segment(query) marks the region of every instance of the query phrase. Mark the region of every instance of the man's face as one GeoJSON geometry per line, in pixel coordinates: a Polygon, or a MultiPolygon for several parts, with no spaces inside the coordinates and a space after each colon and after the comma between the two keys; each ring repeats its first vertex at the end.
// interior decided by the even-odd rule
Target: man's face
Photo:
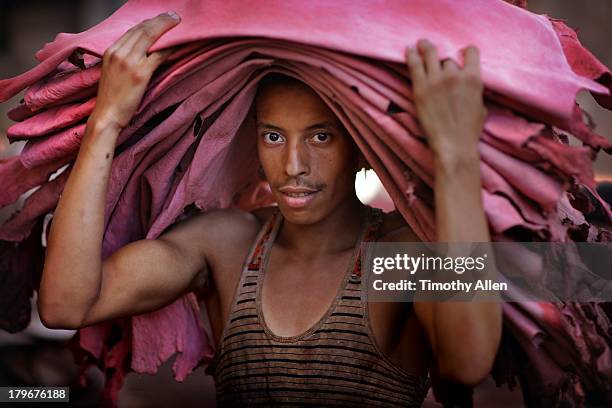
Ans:
{"type": "Polygon", "coordinates": [[[284,217],[291,222],[301,224],[309,224],[317,222],[326,217],[344,201],[354,195],[354,181],[356,166],[355,148],[350,136],[333,113],[314,91],[300,83],[268,85],[258,93],[256,103],[258,152],[260,161],[275,198],[284,217]]]}

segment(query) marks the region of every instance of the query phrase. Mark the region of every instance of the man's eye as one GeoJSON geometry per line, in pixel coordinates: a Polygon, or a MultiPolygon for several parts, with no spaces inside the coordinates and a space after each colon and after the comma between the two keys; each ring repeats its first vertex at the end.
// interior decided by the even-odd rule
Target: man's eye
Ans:
{"type": "Polygon", "coordinates": [[[282,142],[282,136],[279,134],[275,132],[267,132],[263,134],[264,141],[267,143],[276,144],[282,142]]]}
{"type": "Polygon", "coordinates": [[[329,141],[330,137],[331,136],[327,133],[322,132],[315,134],[313,137],[314,142],[319,143],[325,143],[329,141]]]}

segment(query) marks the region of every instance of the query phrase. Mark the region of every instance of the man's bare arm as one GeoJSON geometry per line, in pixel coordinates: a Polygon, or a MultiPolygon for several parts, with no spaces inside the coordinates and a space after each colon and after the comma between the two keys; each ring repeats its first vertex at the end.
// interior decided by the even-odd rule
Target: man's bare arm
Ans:
{"type": "Polygon", "coordinates": [[[206,213],[192,219],[186,220],[155,240],[139,240],[122,247],[103,262],[100,288],[95,301],[85,313],[79,325],[81,327],[112,319],[145,313],[156,310],[172,302],[182,295],[192,291],[198,292],[209,283],[210,273],[206,260],[202,236],[207,230],[199,227],[206,224],[206,213]]]}
{"type": "Polygon", "coordinates": [[[149,240],[133,243],[118,251],[103,263],[101,257],[106,193],[116,140],[120,132],[129,122],[141,100],[152,73],[169,54],[167,50],[146,56],[146,51],[155,40],[179,21],[166,14],[143,22],[131,29],[106,51],[104,57],[96,107],[89,120],[77,159],[57,206],[51,226],[43,274],[39,291],[38,305],[43,322],[50,327],[77,327],[116,316],[141,312],[170,301],[197,281],[196,276],[206,269],[203,258],[181,242],[192,238],[187,227],[180,227],[158,240],[149,240]]]}
{"type": "MultiPolygon", "coordinates": [[[[431,43],[419,42],[422,58],[416,49],[410,49],[407,58],[413,84],[415,103],[421,125],[427,136],[435,158],[435,179],[436,233],[438,242],[490,242],[490,235],[482,203],[479,159],[477,146],[486,115],[482,99],[483,86],[480,76],[480,64],[478,50],[472,46],[466,49],[463,70],[450,60],[444,62],[441,66],[435,49],[431,43]]],[[[415,302],[415,312],[426,331],[434,354],[438,371],[442,377],[469,385],[475,385],[485,378],[492,366],[501,339],[502,323],[501,302],[441,302],[415,302]]]]}

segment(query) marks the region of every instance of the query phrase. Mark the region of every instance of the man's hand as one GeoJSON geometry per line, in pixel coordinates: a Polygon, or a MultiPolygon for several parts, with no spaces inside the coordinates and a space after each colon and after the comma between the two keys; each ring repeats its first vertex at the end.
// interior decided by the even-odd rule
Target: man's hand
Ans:
{"type": "Polygon", "coordinates": [[[128,30],[125,34],[106,50],[103,57],[102,72],[99,85],[95,110],[91,116],[103,121],[107,125],[121,129],[127,126],[140,103],[152,75],[156,68],[166,60],[172,50],[168,49],[148,54],[147,51],[156,40],[164,33],[179,23],[180,19],[176,14],[171,12],[162,14],[142,22],[128,30]]]}
{"type": "Polygon", "coordinates": [[[413,86],[414,101],[420,123],[433,151],[437,158],[442,160],[467,159],[471,160],[476,157],[477,145],[486,116],[486,110],[483,103],[483,86],[480,74],[479,50],[474,46],[466,47],[464,54],[464,65],[461,69],[453,60],[448,59],[440,63],[435,46],[426,40],[420,40],[415,48],[407,48],[407,63],[413,86]]]}

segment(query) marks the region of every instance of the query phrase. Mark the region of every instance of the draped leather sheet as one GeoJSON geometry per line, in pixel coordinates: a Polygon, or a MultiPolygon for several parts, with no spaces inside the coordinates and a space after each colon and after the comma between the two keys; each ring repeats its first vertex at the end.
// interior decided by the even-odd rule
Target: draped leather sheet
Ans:
{"type": "MultiPolygon", "coordinates": [[[[176,47],[169,60],[156,71],[132,123],[119,134],[107,197],[103,257],[134,240],[159,236],[167,227],[193,212],[235,205],[249,211],[272,200],[256,176],[257,160],[251,107],[259,79],[273,71],[297,77],[311,86],[338,116],[380,178],[399,211],[422,240],[435,240],[432,156],[416,118],[408,74],[403,62],[405,47],[427,37],[439,48],[440,57],[461,60],[460,49],[472,43],[480,48],[488,115],[478,148],[481,156],[482,198],[494,241],[513,239],[520,230],[521,239],[559,241],[606,241],[609,237],[610,210],[594,190],[592,159],[598,150],[612,151],[612,144],[585,125],[574,98],[580,89],[591,90],[602,105],[610,108],[610,71],[578,43],[575,33],[564,24],[496,0],[452,1],[448,0],[372,1],[252,1],[130,1],[107,19],[81,34],[60,34],[36,54],[39,64],[23,75],[0,81],[0,100],[5,100],[26,88],[23,102],[8,113],[17,123],[8,129],[9,140],[28,140],[20,155],[0,161],[0,207],[10,204],[31,188],[39,188],[25,200],[24,207],[0,227],[0,326],[11,331],[23,330],[29,319],[29,297],[38,284],[44,250],[39,237],[47,232],[43,217],[54,210],[77,153],[88,116],[93,110],[103,51],[135,23],[173,9],[183,18],[180,24],[160,38],[151,50],[176,47]],[[591,225],[584,216],[596,207],[604,214],[608,227],[591,225]],[[570,146],[565,139],[569,132],[581,140],[583,146],[570,146]]],[[[508,303],[504,304],[505,336],[493,373],[498,382],[512,384],[517,373],[539,387],[538,393],[525,390],[533,403],[583,402],[585,392],[599,392],[612,403],[611,324],[603,304],[508,303]]],[[[197,365],[208,362],[212,355],[195,294],[189,294],[157,312],[79,330],[79,346],[109,371],[106,397],[114,402],[128,369],[154,374],[162,362],[178,352],[173,368],[176,380],[183,380],[197,365]]],[[[440,399],[454,398],[439,392],[440,399]]]]}

